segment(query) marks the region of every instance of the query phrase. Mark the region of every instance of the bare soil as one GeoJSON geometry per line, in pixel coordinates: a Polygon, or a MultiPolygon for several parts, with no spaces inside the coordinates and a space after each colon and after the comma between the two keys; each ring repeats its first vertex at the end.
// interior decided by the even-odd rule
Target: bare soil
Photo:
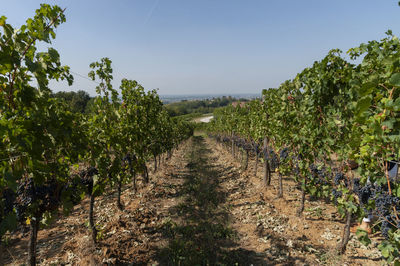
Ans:
{"type": "MultiPolygon", "coordinates": [[[[377,247],[380,238],[373,236],[370,247],[363,247],[352,234],[346,253],[340,256],[335,253],[335,247],[341,239],[344,222],[331,204],[321,201],[313,201],[307,197],[304,215],[297,218],[296,211],[299,204],[300,192],[291,178],[284,178],[284,198],[277,199],[277,177],[273,175],[271,186],[267,187],[263,186],[261,162],[256,177],[254,173],[254,158],[250,159],[248,169],[243,172],[240,158],[233,158],[227,149],[213,140],[200,136],[195,136],[180,146],[174,153],[171,159],[165,161],[157,172],[150,175],[151,183],[146,185],[141,182],[139,190],[135,193],[130,184],[126,184],[122,196],[123,210],[118,210],[116,202],[116,193],[111,193],[96,200],[95,207],[95,220],[100,231],[98,244],[94,245],[90,240],[87,225],[89,203],[88,198],[75,207],[73,212],[67,217],[59,217],[51,226],[40,230],[38,236],[38,260],[40,265],[380,265],[384,264],[377,247]]],[[[22,229],[10,235],[6,249],[5,260],[7,265],[21,265],[26,259],[29,234],[22,229]]]]}

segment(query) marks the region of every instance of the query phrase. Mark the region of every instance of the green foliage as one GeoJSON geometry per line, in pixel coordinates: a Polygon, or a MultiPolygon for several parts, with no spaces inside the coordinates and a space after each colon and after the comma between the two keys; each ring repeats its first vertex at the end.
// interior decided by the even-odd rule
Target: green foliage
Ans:
{"type": "Polygon", "coordinates": [[[233,97],[229,96],[230,97],[222,96],[224,97],[215,98],[207,100],[183,100],[179,102],[171,103],[167,104],[164,106],[169,115],[174,116],[181,116],[194,113],[204,114],[213,112],[216,108],[223,107],[227,106],[237,101],[242,102],[247,102],[247,99],[237,99],[233,97]]]}
{"type": "MultiPolygon", "coordinates": [[[[164,108],[155,90],[146,92],[136,81],[122,79],[121,84],[122,97],[112,85],[113,73],[110,59],[104,58],[90,65],[89,77],[100,82],[95,91],[99,94],[92,100],[86,92],[68,93],[63,92],[52,94],[48,86],[50,80],[65,80],[71,85],[73,78],[69,71],[69,67],[61,65],[60,56],[55,49],[49,48],[44,52],[39,52],[36,45],[40,42],[50,43],[55,37],[55,29],[65,21],[63,10],[57,6],[42,4],[35,16],[18,29],[14,29],[3,15],[0,19],[0,121],[0,200],[0,240],[5,233],[14,229],[17,223],[15,209],[9,209],[5,194],[28,182],[31,187],[17,196],[21,202],[27,199],[25,209],[19,215],[27,221],[37,221],[46,224],[57,217],[57,213],[62,206],[65,215],[86,192],[94,198],[104,192],[107,185],[113,186],[134,177],[150,156],[169,151],[193,133],[193,127],[178,119],[171,119],[164,108]],[[93,178],[93,186],[83,187],[80,177],[73,176],[71,169],[84,164],[96,167],[99,172],[93,178]],[[37,197],[36,188],[54,184],[53,190],[43,198],[37,197]],[[135,156],[136,160],[127,167],[124,158],[128,153],[135,156]],[[32,80],[36,81],[37,87],[32,85],[32,80]],[[53,200],[49,201],[47,196],[53,200]]],[[[32,253],[31,259],[35,260],[32,253]]]]}
{"type": "Polygon", "coordinates": [[[368,234],[365,230],[359,229],[358,229],[356,233],[356,235],[359,240],[364,246],[369,246],[367,245],[371,244],[371,240],[369,239],[368,234]]]}
{"type": "Polygon", "coordinates": [[[89,108],[90,108],[89,104],[92,99],[94,100],[94,98],[90,97],[88,93],[84,91],[80,90],[76,92],[70,91],[72,92],[65,92],[61,91],[54,94],[53,95],[54,98],[58,98],[63,100],[66,104],[68,106],[69,106],[71,111],[75,113],[90,113],[89,108]]]}
{"type": "MultiPolygon", "coordinates": [[[[79,150],[76,139],[79,134],[79,127],[75,123],[76,116],[68,111],[65,106],[51,97],[51,92],[48,86],[49,80],[61,80],[66,79],[70,85],[73,79],[69,72],[69,67],[61,65],[59,53],[54,48],[49,48],[44,52],[37,51],[36,43],[43,42],[50,43],[55,37],[55,29],[66,20],[62,9],[57,6],[42,4],[33,19],[29,19],[18,29],[14,29],[3,16],[0,21],[1,30],[0,35],[0,56],[1,60],[0,69],[0,138],[2,138],[0,156],[1,160],[0,169],[0,196],[7,189],[16,189],[16,184],[22,179],[33,179],[34,185],[41,185],[54,180],[62,184],[67,182],[69,175],[68,167],[78,158],[79,150]],[[37,89],[30,84],[33,78],[37,83],[37,89]]],[[[40,203],[37,198],[31,204],[26,213],[27,217],[40,219],[46,210],[39,209],[40,203]]],[[[2,234],[16,225],[15,218],[5,217],[0,217],[2,221],[0,230],[2,234]]],[[[7,215],[15,215],[11,213],[7,215]]]]}
{"type": "MultiPolygon", "coordinates": [[[[341,50],[333,50],[324,58],[298,74],[291,80],[286,81],[276,89],[263,90],[263,101],[253,101],[242,107],[228,107],[216,110],[214,114],[214,119],[209,126],[209,130],[225,136],[239,136],[246,140],[259,142],[266,137],[271,148],[276,153],[287,147],[290,159],[280,160],[279,173],[293,176],[310,195],[322,198],[329,198],[333,189],[339,192],[340,196],[334,199],[339,212],[343,215],[350,213],[359,218],[365,214],[359,203],[361,199],[353,192],[354,174],[349,170],[348,160],[355,160],[359,166],[360,182],[363,186],[369,178],[370,183],[389,184],[388,192],[398,196],[399,183],[390,184],[386,167],[386,162],[400,156],[400,42],[389,30],[386,38],[380,41],[373,41],[348,50],[351,60],[362,58],[362,62],[356,66],[341,58],[341,50]],[[332,177],[336,171],[343,172],[345,181],[335,184],[332,177]]],[[[382,255],[392,262],[399,252],[398,241],[395,234],[391,233],[390,238],[381,244],[382,255]]],[[[363,243],[369,243],[368,235],[358,231],[358,236],[363,243]]],[[[394,208],[391,212],[395,224],[399,224],[398,211],[394,208]]],[[[374,209],[374,201],[370,200],[363,208],[374,209]]]]}

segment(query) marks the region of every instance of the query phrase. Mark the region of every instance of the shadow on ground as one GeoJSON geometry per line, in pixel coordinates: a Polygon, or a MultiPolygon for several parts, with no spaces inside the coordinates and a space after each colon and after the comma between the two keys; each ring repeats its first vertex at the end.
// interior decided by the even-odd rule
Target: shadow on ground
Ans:
{"type": "Polygon", "coordinates": [[[169,209],[171,219],[162,226],[163,237],[168,241],[167,245],[158,251],[155,259],[163,265],[269,265],[275,264],[268,260],[265,253],[257,253],[240,247],[237,233],[229,225],[230,213],[225,203],[226,194],[219,184],[230,169],[219,165],[214,166],[210,163],[217,159],[210,157],[211,150],[207,148],[203,137],[199,136],[193,138],[192,150],[187,155],[186,172],[182,173],[180,178],[184,179],[184,183],[179,194],[182,201],[169,209]]]}

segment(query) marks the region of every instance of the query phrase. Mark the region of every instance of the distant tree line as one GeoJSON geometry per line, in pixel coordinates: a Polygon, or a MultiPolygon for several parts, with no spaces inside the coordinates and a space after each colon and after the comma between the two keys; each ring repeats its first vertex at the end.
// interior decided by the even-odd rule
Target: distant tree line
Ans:
{"type": "Polygon", "coordinates": [[[91,97],[86,91],[80,90],[76,92],[72,91],[67,92],[63,91],[62,91],[55,93],[53,93],[53,97],[60,99],[61,99],[66,102],[72,112],[77,113],[90,113],[93,107],[94,99],[94,97],[91,97]]]}
{"type": "MultiPolygon", "coordinates": [[[[241,98],[237,98],[230,96],[222,96],[222,97],[200,100],[184,100],[164,105],[165,110],[169,113],[170,116],[180,116],[190,114],[201,114],[212,113],[215,108],[224,107],[230,105],[235,102],[245,102],[249,99],[241,98]]],[[[66,102],[72,112],[77,113],[90,113],[93,109],[94,98],[89,95],[86,91],[80,90],[78,91],[62,91],[53,93],[53,97],[60,99],[66,102]]]]}
{"type": "Polygon", "coordinates": [[[239,99],[231,96],[223,96],[217,98],[201,100],[183,100],[179,102],[176,102],[165,105],[165,109],[166,109],[170,116],[179,116],[194,113],[198,113],[203,114],[208,113],[212,113],[216,107],[217,108],[227,106],[235,102],[243,102],[248,101],[248,99],[240,98],[239,99]]]}

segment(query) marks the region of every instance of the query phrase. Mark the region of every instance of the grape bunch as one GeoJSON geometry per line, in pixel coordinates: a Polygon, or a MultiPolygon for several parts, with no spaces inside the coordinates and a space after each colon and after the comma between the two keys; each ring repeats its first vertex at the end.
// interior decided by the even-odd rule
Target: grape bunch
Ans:
{"type": "Polygon", "coordinates": [[[380,217],[381,223],[381,233],[384,238],[389,239],[389,231],[392,229],[399,229],[400,227],[400,222],[393,214],[388,215],[390,214],[380,217]]]}
{"type": "Polygon", "coordinates": [[[378,216],[381,223],[381,231],[382,235],[387,239],[389,236],[389,230],[396,227],[400,229],[400,220],[396,219],[399,216],[398,211],[400,208],[400,199],[393,195],[389,194],[387,182],[381,185],[375,182],[374,184],[368,182],[364,185],[360,184],[360,179],[356,178],[353,182],[353,192],[357,195],[359,200],[360,206],[364,208],[364,211],[370,215],[374,215],[378,216]],[[370,200],[374,200],[374,209],[371,209],[372,206],[368,204],[370,200]],[[396,214],[393,212],[397,212],[396,214]]]}
{"type": "Polygon", "coordinates": [[[368,204],[368,201],[371,197],[372,199],[373,191],[373,186],[370,184],[366,184],[365,186],[361,186],[360,183],[359,179],[354,179],[353,186],[353,193],[354,191],[357,195],[359,199],[361,205],[368,204]]]}
{"type": "Polygon", "coordinates": [[[253,148],[252,144],[248,142],[244,142],[242,145],[243,149],[247,151],[251,151],[253,148]]]}
{"type": "Polygon", "coordinates": [[[337,199],[342,197],[343,193],[342,195],[342,192],[335,189],[332,189],[331,195],[332,193],[334,203],[337,204],[337,199]]]}
{"type": "Polygon", "coordinates": [[[280,151],[280,155],[278,156],[280,156],[280,160],[283,161],[287,159],[289,154],[289,152],[288,148],[284,147],[286,148],[284,148],[280,151]]]}
{"type": "Polygon", "coordinates": [[[322,167],[320,170],[315,164],[311,164],[310,166],[310,170],[312,175],[314,178],[317,185],[329,185],[328,178],[328,173],[325,167],[322,167]]]}
{"type": "Polygon", "coordinates": [[[16,196],[16,193],[12,190],[9,188],[5,188],[2,193],[2,195],[0,205],[0,224],[1,224],[3,219],[11,213],[13,212],[14,204],[16,196]]]}
{"type": "Polygon", "coordinates": [[[334,183],[337,187],[338,186],[340,185],[341,181],[345,181],[346,183],[345,175],[341,172],[336,172],[334,178],[334,183]]]}
{"type": "Polygon", "coordinates": [[[132,162],[132,158],[130,153],[126,154],[122,159],[123,162],[127,162],[130,166],[132,162]]]}
{"type": "Polygon", "coordinates": [[[380,194],[375,197],[375,202],[376,212],[379,216],[383,217],[389,215],[391,215],[390,214],[392,210],[392,206],[396,206],[396,204],[398,208],[399,199],[398,198],[388,194],[384,193],[380,194]]]}
{"type": "Polygon", "coordinates": [[[98,174],[98,172],[97,168],[93,167],[90,167],[85,170],[80,171],[79,174],[79,175],[81,179],[81,183],[86,189],[86,193],[90,194],[92,193],[94,181],[93,180],[93,176],[98,174]]]}
{"type": "Polygon", "coordinates": [[[260,146],[257,142],[253,141],[253,149],[255,154],[259,154],[260,152],[260,146]]]}
{"type": "Polygon", "coordinates": [[[387,239],[389,238],[389,231],[391,228],[391,224],[390,220],[391,220],[390,216],[386,216],[383,220],[381,224],[381,233],[384,238],[387,239]]]}
{"type": "Polygon", "coordinates": [[[279,167],[279,162],[277,154],[271,149],[272,148],[266,149],[264,147],[263,152],[265,161],[266,159],[269,162],[272,173],[273,172],[279,167]]]}
{"type": "Polygon", "coordinates": [[[225,143],[231,142],[231,139],[225,136],[226,137],[223,137],[222,141],[225,143]]]}
{"type": "Polygon", "coordinates": [[[14,204],[16,196],[16,194],[12,189],[8,188],[7,188],[3,191],[2,196],[3,210],[3,214],[4,216],[13,211],[14,204]]]}
{"type": "Polygon", "coordinates": [[[17,189],[17,194],[14,206],[16,210],[17,218],[20,222],[24,221],[26,217],[30,214],[36,217],[40,217],[44,212],[48,211],[52,211],[56,210],[59,206],[61,202],[61,195],[63,186],[56,180],[52,179],[40,185],[34,184],[33,178],[24,178],[20,183],[17,189]]]}

